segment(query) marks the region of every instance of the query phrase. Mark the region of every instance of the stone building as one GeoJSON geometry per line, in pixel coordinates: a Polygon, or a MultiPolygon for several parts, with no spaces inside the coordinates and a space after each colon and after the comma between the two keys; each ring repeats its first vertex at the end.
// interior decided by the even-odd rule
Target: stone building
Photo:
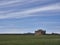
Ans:
{"type": "Polygon", "coordinates": [[[36,31],[35,30],[35,35],[39,35],[37,36],[41,35],[45,35],[46,33],[47,32],[41,29],[40,29],[36,31]]]}

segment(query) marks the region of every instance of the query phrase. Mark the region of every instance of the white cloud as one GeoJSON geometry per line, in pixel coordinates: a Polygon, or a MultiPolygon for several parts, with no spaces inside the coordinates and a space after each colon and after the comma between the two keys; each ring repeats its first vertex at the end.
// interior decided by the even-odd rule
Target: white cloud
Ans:
{"type": "Polygon", "coordinates": [[[14,12],[8,13],[4,15],[2,15],[4,14],[0,15],[0,19],[11,18],[19,18],[31,16],[34,16],[34,13],[39,12],[48,11],[55,10],[59,11],[58,10],[60,11],[60,3],[57,3],[55,4],[42,7],[40,7],[29,9],[22,11],[18,12],[14,12]]]}
{"type": "Polygon", "coordinates": [[[12,34],[17,33],[26,33],[31,32],[32,29],[30,28],[19,28],[21,29],[15,28],[3,28],[1,29],[0,30],[0,34],[4,34],[3,33],[5,34],[6,33],[10,34],[8,33],[14,33],[12,34]],[[2,30],[4,31],[1,31],[2,30]]]}
{"type": "Polygon", "coordinates": [[[20,5],[25,5],[29,4],[30,6],[31,3],[35,3],[39,2],[42,3],[51,2],[53,0],[3,0],[5,1],[1,1],[0,4],[0,8],[9,7],[18,6],[16,5],[22,6],[20,5]]]}
{"type": "Polygon", "coordinates": [[[8,5],[12,4],[10,5],[20,2],[18,3],[22,3],[28,0],[11,0],[7,1],[8,0],[0,2],[0,6],[4,6],[8,5]]]}
{"type": "Polygon", "coordinates": [[[19,6],[24,5],[31,3],[38,1],[40,0],[10,0],[12,1],[8,0],[10,1],[4,1],[0,2],[0,8],[9,7],[11,7],[19,5],[19,6]]]}

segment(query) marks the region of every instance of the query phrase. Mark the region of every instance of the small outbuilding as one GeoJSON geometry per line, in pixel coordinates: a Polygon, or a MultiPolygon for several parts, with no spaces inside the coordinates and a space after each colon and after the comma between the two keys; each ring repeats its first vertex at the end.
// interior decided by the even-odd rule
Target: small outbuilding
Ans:
{"type": "Polygon", "coordinates": [[[47,32],[41,29],[40,29],[36,31],[35,30],[35,35],[39,36],[40,35],[45,35],[46,33],[47,32]]]}

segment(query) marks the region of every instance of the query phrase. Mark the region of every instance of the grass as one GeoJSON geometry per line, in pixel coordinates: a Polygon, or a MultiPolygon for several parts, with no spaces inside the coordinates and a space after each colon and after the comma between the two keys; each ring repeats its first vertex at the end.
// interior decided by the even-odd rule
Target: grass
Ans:
{"type": "Polygon", "coordinates": [[[0,45],[60,45],[60,35],[43,35],[39,36],[27,35],[0,35],[0,45]]]}

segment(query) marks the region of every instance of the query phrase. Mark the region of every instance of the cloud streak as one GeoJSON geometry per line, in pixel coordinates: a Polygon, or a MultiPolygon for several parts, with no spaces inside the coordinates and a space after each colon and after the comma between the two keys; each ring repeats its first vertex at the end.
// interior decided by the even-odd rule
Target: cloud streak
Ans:
{"type": "MultiPolygon", "coordinates": [[[[60,3],[56,3],[54,4],[41,7],[39,7],[28,9],[21,11],[15,12],[11,12],[11,10],[7,11],[6,12],[2,11],[2,15],[0,11],[1,16],[0,14],[0,19],[11,18],[20,18],[25,17],[34,16],[35,13],[40,12],[53,11],[53,10],[60,11],[60,3]],[[9,12],[10,11],[10,13],[5,13],[8,12],[9,12]],[[4,14],[5,14],[5,15],[4,16],[4,14]]],[[[45,16],[44,14],[43,16],[45,16]]],[[[12,9],[12,11],[13,11],[13,10],[12,9]]],[[[35,14],[35,16],[36,16],[36,15],[35,14]]],[[[42,15],[41,14],[41,16],[42,16],[42,15]]]]}

